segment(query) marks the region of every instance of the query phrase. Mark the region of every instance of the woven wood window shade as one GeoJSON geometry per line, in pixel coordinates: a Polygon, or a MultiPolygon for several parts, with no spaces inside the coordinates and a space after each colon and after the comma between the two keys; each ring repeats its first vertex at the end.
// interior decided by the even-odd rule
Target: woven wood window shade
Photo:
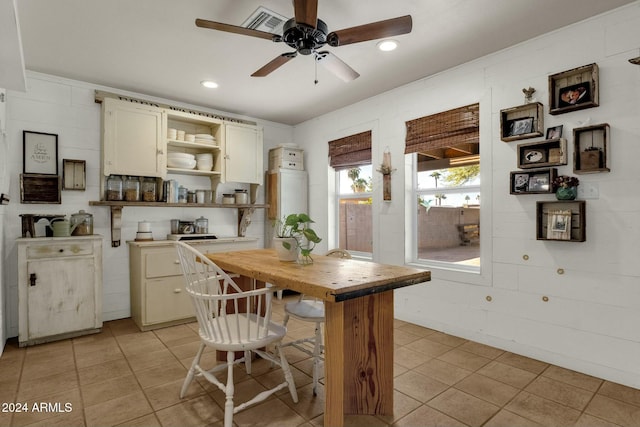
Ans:
{"type": "Polygon", "coordinates": [[[479,104],[471,105],[416,119],[406,122],[406,139],[405,154],[425,152],[465,144],[479,144],[479,104]]]}
{"type": "Polygon", "coordinates": [[[335,140],[329,142],[329,162],[330,166],[336,169],[344,169],[371,164],[371,131],[364,132],[345,137],[335,140]]]}

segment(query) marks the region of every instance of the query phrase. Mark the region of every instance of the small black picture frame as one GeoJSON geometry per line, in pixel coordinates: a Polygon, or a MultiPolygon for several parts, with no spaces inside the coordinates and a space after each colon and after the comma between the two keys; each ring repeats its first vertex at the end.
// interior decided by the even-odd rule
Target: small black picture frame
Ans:
{"type": "Polygon", "coordinates": [[[533,125],[534,117],[526,117],[524,118],[520,118],[509,121],[508,136],[514,136],[527,134],[533,132],[533,125]]]}
{"type": "Polygon", "coordinates": [[[558,139],[562,137],[563,125],[557,125],[559,126],[549,127],[546,132],[546,139],[558,139]]]}
{"type": "Polygon", "coordinates": [[[29,131],[24,130],[23,133],[23,174],[58,175],[58,135],[48,133],[29,131]]]}

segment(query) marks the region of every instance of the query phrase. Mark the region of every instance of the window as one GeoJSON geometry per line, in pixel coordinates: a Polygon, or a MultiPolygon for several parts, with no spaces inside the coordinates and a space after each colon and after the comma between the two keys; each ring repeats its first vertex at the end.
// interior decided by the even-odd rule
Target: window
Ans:
{"type": "Polygon", "coordinates": [[[452,266],[465,270],[478,271],[480,264],[480,199],[481,195],[480,172],[478,105],[475,104],[407,122],[407,137],[405,153],[412,156],[412,162],[414,166],[413,183],[415,210],[414,223],[413,261],[452,266]]]}
{"type": "Polygon", "coordinates": [[[373,250],[372,223],[372,164],[336,171],[337,199],[338,212],[337,225],[339,247],[366,256],[370,256],[373,250]]]}
{"type": "Polygon", "coordinates": [[[373,251],[372,226],[372,207],[371,202],[372,192],[371,131],[367,131],[328,142],[329,148],[330,166],[335,169],[336,177],[336,241],[339,247],[347,250],[355,254],[370,257],[373,251]]]}

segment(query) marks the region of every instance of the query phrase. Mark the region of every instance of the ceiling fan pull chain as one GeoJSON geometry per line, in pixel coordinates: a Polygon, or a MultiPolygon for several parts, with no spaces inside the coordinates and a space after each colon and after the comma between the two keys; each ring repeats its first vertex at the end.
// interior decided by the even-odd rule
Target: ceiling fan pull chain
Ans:
{"type": "Polygon", "coordinates": [[[317,68],[318,60],[317,54],[314,54],[314,67],[315,75],[314,84],[317,85],[318,83],[318,77],[317,72],[318,66],[317,68]]]}

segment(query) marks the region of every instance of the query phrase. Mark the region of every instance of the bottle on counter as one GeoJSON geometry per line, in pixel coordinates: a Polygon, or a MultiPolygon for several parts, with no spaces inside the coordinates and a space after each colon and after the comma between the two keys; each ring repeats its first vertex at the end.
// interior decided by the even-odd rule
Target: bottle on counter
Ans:
{"type": "Polygon", "coordinates": [[[106,193],[106,201],[119,201],[123,200],[123,182],[120,176],[116,175],[110,175],[107,180],[107,184],[106,185],[107,189],[106,193]]]}

